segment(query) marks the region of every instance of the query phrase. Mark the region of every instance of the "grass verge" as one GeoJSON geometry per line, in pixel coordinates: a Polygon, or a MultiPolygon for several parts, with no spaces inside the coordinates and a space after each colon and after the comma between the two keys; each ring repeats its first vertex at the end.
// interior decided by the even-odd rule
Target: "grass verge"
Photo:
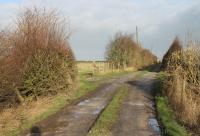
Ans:
{"type": "Polygon", "coordinates": [[[123,86],[123,87],[119,89],[115,96],[114,96],[112,100],[106,108],[102,113],[97,121],[94,126],[89,133],[88,136],[109,136],[111,135],[110,129],[111,131],[112,126],[117,120],[120,107],[121,104],[126,95],[127,95],[128,91],[127,87],[125,86],[123,86]]]}
{"type": "Polygon", "coordinates": [[[157,108],[158,114],[159,112],[159,117],[161,121],[164,126],[164,135],[167,136],[187,136],[187,132],[185,128],[176,122],[173,111],[172,110],[167,103],[167,102],[166,98],[162,97],[156,97],[157,108]]]}
{"type": "Polygon", "coordinates": [[[158,80],[158,81],[155,86],[155,88],[157,92],[156,101],[156,105],[158,114],[160,121],[163,126],[163,135],[168,136],[188,136],[188,134],[185,128],[178,123],[175,118],[174,113],[170,106],[168,105],[167,98],[165,96],[164,97],[162,92],[163,86],[162,88],[163,84],[164,74],[162,73],[160,73],[157,78],[158,80]]]}
{"type": "Polygon", "coordinates": [[[26,103],[16,108],[12,108],[4,110],[0,115],[0,136],[17,136],[23,131],[30,128],[35,123],[46,118],[51,115],[57,112],[63,107],[66,105],[68,105],[73,101],[85,95],[91,91],[95,90],[101,82],[113,77],[116,77],[130,73],[131,72],[113,72],[111,73],[101,74],[93,76],[92,78],[88,78],[87,76],[83,74],[79,74],[80,80],[78,89],[70,94],[71,95],[61,94],[53,97],[43,98],[42,98],[37,101],[29,103],[26,103]]]}

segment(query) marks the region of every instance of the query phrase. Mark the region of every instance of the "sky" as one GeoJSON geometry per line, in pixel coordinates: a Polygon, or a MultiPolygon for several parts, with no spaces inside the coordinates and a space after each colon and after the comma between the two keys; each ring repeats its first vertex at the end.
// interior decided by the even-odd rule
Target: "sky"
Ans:
{"type": "Polygon", "coordinates": [[[134,35],[136,26],[138,26],[139,34],[139,39],[143,47],[149,49],[160,58],[163,56],[176,36],[177,36],[181,39],[183,43],[188,32],[192,34],[193,39],[198,40],[200,39],[200,0],[0,0],[0,29],[4,29],[8,27],[11,27],[21,9],[28,7],[44,7],[48,9],[56,9],[65,17],[69,20],[71,30],[72,34],[69,40],[70,45],[73,50],[77,60],[104,60],[106,46],[111,38],[118,32],[130,33],[134,35]]]}

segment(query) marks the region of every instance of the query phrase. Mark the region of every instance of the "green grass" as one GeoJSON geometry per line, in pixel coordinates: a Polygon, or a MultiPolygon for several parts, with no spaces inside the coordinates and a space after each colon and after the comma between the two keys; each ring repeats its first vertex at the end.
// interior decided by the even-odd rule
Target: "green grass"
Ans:
{"type": "Polygon", "coordinates": [[[51,103],[51,105],[46,111],[39,115],[32,118],[34,119],[31,120],[26,120],[20,125],[21,126],[2,135],[7,136],[18,136],[20,133],[21,132],[32,127],[33,124],[44,119],[45,119],[51,115],[56,113],[57,112],[62,108],[67,105],[68,105],[75,100],[78,99],[83,96],[90,92],[95,90],[101,83],[107,79],[115,77],[117,77],[130,73],[130,72],[123,71],[121,72],[114,72],[103,74],[97,74],[92,77],[91,76],[92,80],[88,80],[87,77],[88,76],[84,74],[86,73],[79,73],[79,78],[80,78],[79,82],[79,86],[77,90],[68,98],[65,98],[67,97],[63,95],[59,95],[52,98],[53,103],[51,103]]]}
{"type": "Polygon", "coordinates": [[[165,73],[163,72],[159,72],[161,73],[157,74],[156,78],[157,80],[156,84],[153,86],[153,90],[156,90],[156,96],[163,96],[164,95],[163,90],[163,82],[165,77],[165,73]]]}
{"type": "Polygon", "coordinates": [[[92,129],[88,135],[89,136],[108,136],[110,135],[110,131],[112,127],[112,126],[117,120],[120,107],[123,100],[127,94],[128,92],[128,90],[126,86],[123,86],[123,87],[119,89],[115,96],[114,96],[112,100],[106,108],[102,113],[92,129]]]}
{"type": "Polygon", "coordinates": [[[112,72],[106,73],[96,74],[90,77],[90,76],[88,77],[87,73],[89,72],[83,72],[79,73],[79,77],[80,81],[79,84],[80,88],[74,93],[72,97],[73,99],[77,99],[82,96],[86,94],[91,91],[95,90],[100,84],[108,79],[115,78],[131,73],[133,72],[131,71],[120,71],[116,72],[112,72]],[[90,80],[86,79],[89,78],[90,80]]]}
{"type": "Polygon", "coordinates": [[[177,122],[175,118],[174,113],[170,106],[168,105],[167,98],[164,96],[163,95],[164,93],[162,92],[163,86],[163,80],[165,76],[164,73],[159,73],[159,75],[157,77],[158,81],[155,86],[154,86],[157,92],[156,100],[156,104],[158,115],[160,119],[162,126],[163,124],[164,134],[166,136],[186,136],[188,135],[186,129],[177,122]]]}
{"type": "Polygon", "coordinates": [[[163,125],[164,125],[164,132],[165,136],[187,136],[187,132],[185,128],[176,122],[173,111],[172,110],[167,103],[166,98],[162,97],[157,97],[156,100],[157,106],[157,110],[159,114],[159,116],[163,125]]]}

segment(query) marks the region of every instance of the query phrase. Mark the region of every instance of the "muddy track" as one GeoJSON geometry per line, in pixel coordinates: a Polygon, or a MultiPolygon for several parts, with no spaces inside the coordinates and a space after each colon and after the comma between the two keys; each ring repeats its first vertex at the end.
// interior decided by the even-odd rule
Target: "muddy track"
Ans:
{"type": "Polygon", "coordinates": [[[107,81],[107,84],[105,84],[98,89],[93,93],[83,98],[69,106],[65,107],[57,113],[54,115],[40,122],[36,123],[32,129],[25,132],[20,135],[25,136],[41,136],[39,135],[46,136],[85,136],[91,128],[103,110],[109,103],[113,97],[119,87],[134,78],[134,77],[137,73],[133,74],[131,74],[112,80],[107,81]]]}
{"type": "Polygon", "coordinates": [[[155,107],[154,102],[154,98],[153,93],[154,95],[154,90],[152,90],[152,86],[154,85],[155,81],[155,73],[148,73],[143,76],[132,81],[126,82],[129,87],[129,91],[127,97],[122,104],[120,111],[119,118],[117,122],[113,127],[112,132],[113,136],[159,136],[161,135],[157,120],[156,119],[155,107]]]}

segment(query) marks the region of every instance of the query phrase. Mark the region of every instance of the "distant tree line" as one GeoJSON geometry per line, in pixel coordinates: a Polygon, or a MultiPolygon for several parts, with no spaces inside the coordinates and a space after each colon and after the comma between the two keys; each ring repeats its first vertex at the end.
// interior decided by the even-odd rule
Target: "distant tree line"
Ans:
{"type": "Polygon", "coordinates": [[[113,67],[117,69],[122,69],[128,67],[134,67],[138,69],[154,64],[157,62],[157,57],[151,53],[148,49],[144,49],[139,45],[135,42],[131,34],[117,33],[114,37],[114,38],[110,40],[107,46],[105,56],[106,54],[106,60],[110,62],[113,67]]]}

